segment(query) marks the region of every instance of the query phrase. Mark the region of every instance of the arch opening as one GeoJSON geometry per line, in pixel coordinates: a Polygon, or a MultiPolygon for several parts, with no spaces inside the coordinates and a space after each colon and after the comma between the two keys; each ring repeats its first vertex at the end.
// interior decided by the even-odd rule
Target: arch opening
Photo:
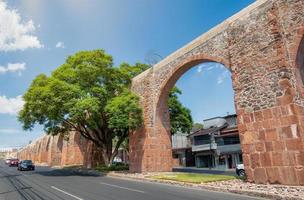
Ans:
{"type": "MultiPolygon", "coordinates": [[[[225,68],[231,75],[231,70],[228,64],[227,63],[229,62],[221,61],[217,61],[216,59],[210,58],[205,59],[205,55],[201,56],[198,57],[204,57],[201,59],[192,58],[188,59],[191,61],[187,61],[183,63],[179,66],[177,68],[171,75],[169,79],[161,86],[161,92],[158,99],[157,106],[157,111],[161,110],[165,110],[165,113],[161,112],[157,112],[157,118],[164,122],[163,118],[166,117],[166,116],[168,109],[167,110],[168,105],[167,105],[169,94],[171,90],[175,85],[180,78],[193,68],[201,66],[205,64],[210,64],[208,63],[219,65],[223,68],[225,68]]],[[[204,69],[203,66],[202,69],[204,69]]]]}
{"type": "Polygon", "coordinates": [[[296,63],[300,73],[301,81],[302,79],[302,83],[304,86],[304,36],[303,36],[299,46],[296,59],[296,63]]]}
{"type": "MultiPolygon", "coordinates": [[[[191,61],[179,67],[173,72],[168,80],[162,87],[157,106],[156,112],[158,123],[161,123],[164,130],[171,137],[172,149],[173,167],[181,166],[186,167],[202,167],[224,169],[234,168],[243,161],[241,153],[240,141],[237,128],[234,99],[234,91],[232,85],[231,72],[227,65],[211,60],[202,60],[191,61]],[[169,94],[176,85],[182,92],[193,89],[198,91],[185,92],[189,99],[199,100],[186,103],[182,102],[186,108],[189,108],[189,104],[193,103],[190,109],[192,112],[193,124],[201,124],[205,121],[212,121],[212,118],[221,121],[217,131],[218,136],[215,136],[215,132],[210,132],[215,128],[211,126],[196,130],[192,129],[190,133],[185,133],[181,132],[172,136],[172,126],[170,116],[170,101],[169,94]],[[189,81],[193,75],[199,75],[192,80],[203,79],[202,82],[209,83],[204,86],[191,88],[191,83],[183,87],[179,85],[189,81]],[[231,93],[230,97],[224,98],[233,109],[226,110],[227,107],[220,105],[225,92],[223,92],[223,88],[227,89],[231,93]],[[222,137],[221,135],[227,127],[231,128],[227,121],[231,118],[235,126],[229,136],[222,137]],[[201,104],[208,102],[210,104],[195,108],[198,102],[201,104]],[[217,99],[213,97],[220,93],[224,93],[217,99]],[[217,149],[229,149],[222,153],[217,149]],[[211,96],[215,100],[211,101],[206,96],[211,96]],[[200,102],[202,98],[208,99],[204,102],[200,102]],[[211,148],[211,145],[218,146],[218,148],[211,148]],[[206,107],[212,108],[208,112],[206,107]],[[223,84],[223,78],[227,80],[223,84]],[[185,142],[185,135],[188,139],[185,142]],[[203,148],[210,147],[208,150],[203,148]],[[205,94],[205,96],[196,94],[205,94]],[[188,150],[179,150],[184,148],[188,150]],[[226,86],[221,88],[224,84],[226,86]],[[218,88],[214,87],[216,84],[218,88]]],[[[187,99],[187,97],[182,99],[187,99]]]]}

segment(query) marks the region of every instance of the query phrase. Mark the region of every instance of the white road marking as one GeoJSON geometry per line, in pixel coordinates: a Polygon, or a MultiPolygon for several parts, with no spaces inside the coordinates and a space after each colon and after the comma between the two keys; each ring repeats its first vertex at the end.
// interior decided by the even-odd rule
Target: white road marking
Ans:
{"type": "Polygon", "coordinates": [[[71,194],[60,189],[54,186],[52,186],[50,187],[65,194],[79,200],[83,200],[83,199],[71,194]]]}
{"type": "Polygon", "coordinates": [[[134,189],[125,187],[123,187],[116,185],[106,183],[102,182],[100,182],[100,184],[109,186],[113,187],[127,190],[140,193],[146,193],[143,191],[134,189]]]}

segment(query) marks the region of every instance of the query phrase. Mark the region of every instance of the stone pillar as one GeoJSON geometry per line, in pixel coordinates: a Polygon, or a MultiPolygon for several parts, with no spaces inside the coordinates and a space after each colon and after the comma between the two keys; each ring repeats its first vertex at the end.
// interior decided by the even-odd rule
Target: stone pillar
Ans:
{"type": "Polygon", "coordinates": [[[157,132],[156,134],[153,128],[147,129],[142,129],[142,130],[132,133],[129,138],[130,140],[130,172],[163,172],[172,171],[172,156],[171,143],[170,136],[165,132],[157,132]]]}
{"type": "Polygon", "coordinates": [[[248,181],[259,183],[266,183],[296,185],[304,185],[304,145],[303,118],[304,108],[293,103],[295,91],[292,89],[290,80],[284,78],[279,81],[280,88],[286,93],[279,97],[278,96],[276,105],[270,108],[251,112],[247,112],[244,110],[238,110],[238,114],[239,130],[242,144],[243,158],[248,178],[248,181]]]}
{"type": "Polygon", "coordinates": [[[134,132],[129,135],[130,155],[130,172],[165,172],[172,171],[172,155],[171,138],[169,118],[167,104],[167,100],[164,101],[164,105],[158,106],[157,105],[158,100],[157,95],[154,94],[148,89],[150,84],[149,82],[144,86],[146,86],[143,100],[142,104],[143,106],[144,124],[142,128],[134,132]]]}

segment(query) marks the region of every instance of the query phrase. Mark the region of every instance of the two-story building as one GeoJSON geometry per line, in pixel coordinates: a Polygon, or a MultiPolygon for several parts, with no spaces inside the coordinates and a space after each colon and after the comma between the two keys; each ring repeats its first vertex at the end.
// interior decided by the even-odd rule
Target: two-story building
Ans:
{"type": "Polygon", "coordinates": [[[191,147],[192,153],[195,158],[195,163],[196,167],[206,168],[227,169],[235,168],[237,164],[242,163],[242,156],[240,144],[239,136],[238,132],[236,115],[230,115],[223,117],[218,117],[204,120],[203,122],[204,128],[197,131],[187,136],[191,142],[191,147]]]}

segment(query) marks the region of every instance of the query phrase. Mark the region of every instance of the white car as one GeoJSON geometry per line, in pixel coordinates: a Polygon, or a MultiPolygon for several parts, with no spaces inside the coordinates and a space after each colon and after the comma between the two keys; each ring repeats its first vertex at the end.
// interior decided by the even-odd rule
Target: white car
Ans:
{"type": "Polygon", "coordinates": [[[244,167],[244,164],[238,164],[236,167],[236,174],[241,177],[245,177],[246,175],[244,167]]]}
{"type": "Polygon", "coordinates": [[[11,160],[12,159],[6,159],[5,162],[5,164],[9,165],[11,160]]]}

